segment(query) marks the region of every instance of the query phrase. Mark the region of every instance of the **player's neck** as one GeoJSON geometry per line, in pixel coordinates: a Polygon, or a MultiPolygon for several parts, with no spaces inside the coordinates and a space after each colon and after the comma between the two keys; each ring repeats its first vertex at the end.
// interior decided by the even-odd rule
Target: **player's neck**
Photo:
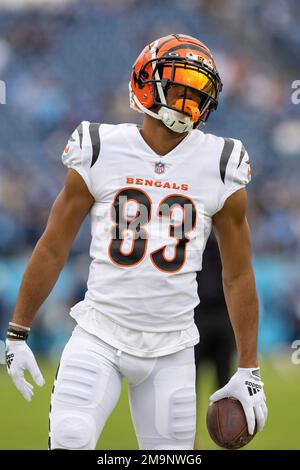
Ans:
{"type": "Polygon", "coordinates": [[[149,116],[145,115],[142,126],[140,129],[140,132],[143,138],[150,148],[156,153],[161,156],[163,156],[167,154],[171,151],[186,137],[188,133],[176,133],[167,128],[162,122],[149,116]]]}

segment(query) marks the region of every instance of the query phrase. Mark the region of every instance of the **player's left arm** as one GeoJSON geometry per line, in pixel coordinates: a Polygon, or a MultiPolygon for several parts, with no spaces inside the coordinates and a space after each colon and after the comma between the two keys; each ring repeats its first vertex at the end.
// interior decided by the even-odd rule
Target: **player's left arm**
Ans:
{"type": "Polygon", "coordinates": [[[224,293],[232,326],[234,331],[238,355],[238,366],[242,368],[258,367],[257,348],[258,320],[258,302],[253,271],[251,259],[251,253],[250,232],[246,217],[247,199],[247,194],[245,189],[240,189],[231,195],[226,201],[222,209],[214,216],[213,221],[214,230],[218,241],[222,264],[222,277],[224,293]]]}
{"type": "Polygon", "coordinates": [[[257,349],[258,323],[258,302],[251,259],[251,252],[250,233],[246,217],[247,199],[246,189],[239,189],[228,197],[222,209],[216,213],[213,219],[213,223],[219,246],[222,264],[222,276],[224,292],[231,322],[235,336],[238,355],[238,368],[236,372],[225,386],[211,395],[210,400],[217,401],[227,397],[233,397],[239,400],[243,407],[247,421],[249,434],[253,434],[256,426],[258,431],[263,430],[267,417],[267,406],[258,364],[257,349]]]}

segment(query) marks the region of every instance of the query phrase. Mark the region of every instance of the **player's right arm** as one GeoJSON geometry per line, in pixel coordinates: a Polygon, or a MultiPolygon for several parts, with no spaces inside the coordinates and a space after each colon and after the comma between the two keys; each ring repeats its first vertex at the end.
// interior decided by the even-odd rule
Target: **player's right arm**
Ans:
{"type": "MultiPolygon", "coordinates": [[[[19,292],[16,305],[11,322],[15,325],[11,328],[18,334],[23,335],[26,327],[30,326],[39,308],[51,292],[68,258],[74,240],[84,219],[89,212],[94,202],[94,198],[90,193],[84,180],[77,171],[69,169],[64,186],[57,197],[51,209],[46,229],[37,243],[25,271],[19,292]]],[[[38,385],[42,386],[44,382],[33,355],[30,349],[22,338],[13,339],[14,333],[7,335],[6,348],[8,371],[16,386],[27,400],[31,400],[32,394],[32,385],[27,382],[24,377],[24,371],[28,369],[38,385]]]]}
{"type": "Polygon", "coordinates": [[[93,205],[94,200],[81,176],[74,170],[70,169],[68,172],[65,183],[63,188],[57,197],[51,209],[46,229],[37,243],[26,268],[20,288],[12,322],[26,326],[30,325],[38,309],[48,296],[56,283],[57,279],[67,260],[71,247],[76,236],[83,221],[93,205]]]}

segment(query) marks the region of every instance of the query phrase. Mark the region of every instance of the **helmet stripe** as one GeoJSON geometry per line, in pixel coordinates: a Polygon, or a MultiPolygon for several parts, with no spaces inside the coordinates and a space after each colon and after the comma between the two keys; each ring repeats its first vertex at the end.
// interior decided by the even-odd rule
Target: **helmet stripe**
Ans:
{"type": "Polygon", "coordinates": [[[210,52],[199,46],[192,44],[180,44],[169,49],[165,52],[174,52],[181,49],[185,49],[196,50],[203,53],[212,59],[214,59],[213,58],[210,52]]]}
{"type": "Polygon", "coordinates": [[[158,48],[158,51],[166,44],[170,42],[175,40],[176,39],[174,34],[174,37],[171,37],[160,44],[158,48]]]}

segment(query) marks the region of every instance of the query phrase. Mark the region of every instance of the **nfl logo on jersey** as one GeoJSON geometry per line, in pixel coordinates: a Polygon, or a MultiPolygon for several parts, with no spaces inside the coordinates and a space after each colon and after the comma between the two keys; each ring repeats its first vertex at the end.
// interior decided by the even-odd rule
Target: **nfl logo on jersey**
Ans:
{"type": "Polygon", "coordinates": [[[155,173],[159,174],[163,174],[165,171],[165,164],[160,161],[161,162],[156,162],[155,165],[155,173]]]}

